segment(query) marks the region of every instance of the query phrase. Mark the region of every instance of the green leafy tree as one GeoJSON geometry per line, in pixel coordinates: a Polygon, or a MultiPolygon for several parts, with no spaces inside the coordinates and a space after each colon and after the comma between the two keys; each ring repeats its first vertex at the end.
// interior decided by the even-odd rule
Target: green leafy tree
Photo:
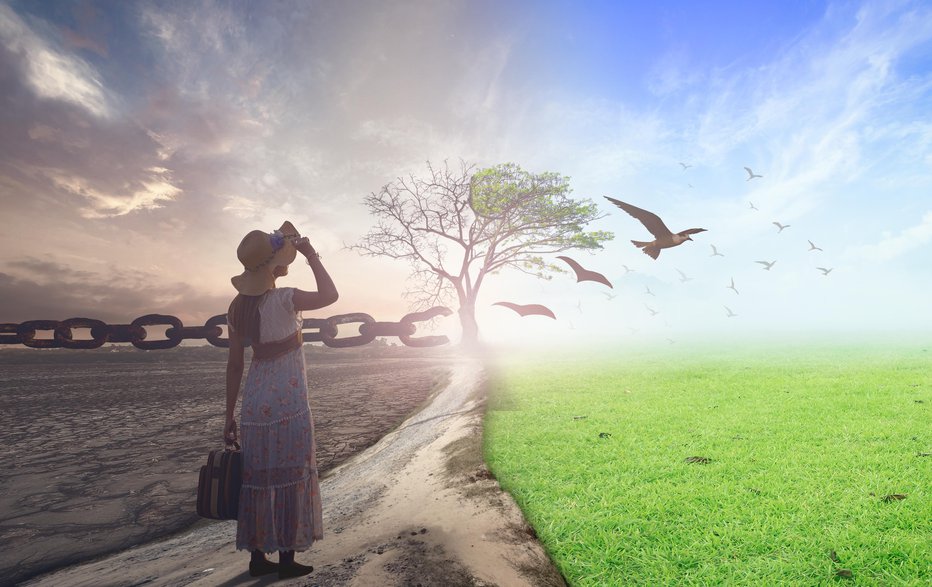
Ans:
{"type": "Polygon", "coordinates": [[[552,172],[532,174],[512,162],[479,170],[461,161],[458,169],[451,170],[445,161],[441,169],[427,163],[429,176],[400,178],[365,197],[365,204],[378,223],[357,244],[350,247],[366,255],[408,260],[412,267],[411,288],[405,293],[415,310],[456,301],[462,328],[462,345],[475,346],[479,341],[479,330],[475,315],[476,302],[481,287],[488,276],[509,267],[547,280],[552,272],[565,272],[562,268],[545,260],[544,255],[575,249],[587,250],[602,249],[602,243],[613,238],[612,232],[583,230],[586,224],[603,216],[592,201],[570,199],[569,178],[552,172]]]}

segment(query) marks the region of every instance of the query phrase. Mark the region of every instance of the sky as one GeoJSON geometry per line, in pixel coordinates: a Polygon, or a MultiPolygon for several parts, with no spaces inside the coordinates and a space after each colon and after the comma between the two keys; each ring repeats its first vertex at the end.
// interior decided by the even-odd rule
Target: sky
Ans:
{"type": "MultiPolygon", "coordinates": [[[[234,252],[242,236],[254,229],[271,231],[287,219],[312,241],[341,293],[337,303],[305,318],[363,311],[382,321],[395,321],[413,309],[405,298],[410,266],[350,250],[376,224],[363,199],[399,177],[427,175],[427,163],[484,167],[512,161],[531,173],[554,172],[569,177],[573,198],[594,201],[604,215],[586,228],[615,234],[601,251],[565,253],[611,280],[613,288],[562,273],[545,282],[520,272],[501,273],[482,286],[477,307],[481,336],[487,343],[523,347],[663,341],[929,333],[932,325],[932,7],[926,2],[550,2],[543,1],[139,2],[0,0],[0,322],[87,317],[122,323],[148,313],[175,314],[191,327],[225,311],[234,294],[229,278],[243,270],[234,252]],[[697,226],[708,230],[651,260],[629,242],[649,237],[643,226],[603,198],[610,196],[657,213],[674,232],[697,226]],[[496,301],[547,304],[558,318],[519,317],[496,301]]],[[[316,289],[310,269],[297,263],[278,285],[316,289]]],[[[458,336],[453,316],[438,321],[433,332],[458,336]]]]}

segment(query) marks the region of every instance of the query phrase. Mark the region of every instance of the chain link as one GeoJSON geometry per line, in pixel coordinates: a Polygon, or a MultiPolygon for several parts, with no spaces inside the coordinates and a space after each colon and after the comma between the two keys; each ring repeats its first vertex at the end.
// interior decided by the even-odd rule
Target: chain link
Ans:
{"type": "MultiPolygon", "coordinates": [[[[96,319],[76,317],[61,321],[47,320],[32,320],[20,323],[0,323],[0,344],[20,344],[33,348],[95,349],[107,343],[130,343],[143,350],[167,349],[179,345],[183,340],[204,339],[213,346],[229,348],[229,338],[224,338],[221,326],[227,324],[227,314],[214,315],[202,326],[184,326],[180,319],[172,315],[149,314],[137,318],[128,324],[109,324],[96,319]],[[166,326],[163,339],[147,340],[149,326],[166,326]],[[91,339],[75,339],[73,329],[88,329],[91,339]],[[36,338],[37,331],[53,331],[52,338],[36,338]]],[[[341,348],[366,345],[379,337],[397,336],[404,345],[415,347],[439,346],[450,342],[446,335],[411,338],[417,329],[414,323],[428,321],[440,316],[449,316],[453,311],[442,305],[421,312],[409,313],[396,322],[381,322],[364,313],[341,314],[322,319],[303,319],[301,339],[305,342],[323,342],[327,347],[341,348]],[[359,335],[337,338],[340,324],[359,323],[359,335]],[[316,332],[305,332],[316,328],[316,332]]]]}

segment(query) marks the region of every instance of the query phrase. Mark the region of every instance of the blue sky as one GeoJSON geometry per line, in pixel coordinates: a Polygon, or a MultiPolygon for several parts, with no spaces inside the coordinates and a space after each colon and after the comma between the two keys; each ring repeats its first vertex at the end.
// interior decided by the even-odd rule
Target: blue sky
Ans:
{"type": "MultiPolygon", "coordinates": [[[[426,173],[425,161],[464,160],[481,166],[513,161],[530,171],[554,171],[570,177],[575,197],[595,200],[607,216],[590,226],[616,234],[603,252],[574,256],[615,283],[613,290],[560,275],[542,283],[520,273],[488,282],[479,299],[480,328],[489,342],[523,345],[543,340],[636,340],[929,331],[932,241],[932,9],[925,2],[659,3],[419,2],[400,3],[86,2],[0,2],[0,204],[8,221],[0,231],[0,322],[83,316],[125,321],[150,312],[173,313],[195,325],[224,310],[232,293],[228,278],[240,270],[233,251],[243,233],[291,219],[324,254],[342,297],[326,314],[363,311],[394,321],[410,309],[402,297],[408,266],[344,250],[374,226],[361,200],[400,175],[426,173]],[[709,230],[654,262],[628,242],[648,236],[639,224],[603,199],[606,194],[656,212],[675,230],[698,226],[709,230]],[[549,305],[559,319],[517,318],[491,303],[501,300],[549,305]],[[746,165],[764,176],[747,182],[746,165]],[[768,272],[759,260],[778,261],[768,272]],[[712,258],[712,243],[726,256],[712,258]],[[775,220],[791,226],[778,234],[775,220]]],[[[280,284],[313,288],[312,278],[297,270],[280,284]]]]}

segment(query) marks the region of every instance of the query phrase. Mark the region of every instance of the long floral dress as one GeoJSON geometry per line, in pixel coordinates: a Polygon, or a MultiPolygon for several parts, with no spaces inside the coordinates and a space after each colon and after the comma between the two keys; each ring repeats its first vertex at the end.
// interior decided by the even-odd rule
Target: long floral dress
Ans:
{"type": "MultiPolygon", "coordinates": [[[[244,386],[240,416],[240,432],[243,461],[243,481],[240,495],[236,545],[237,550],[259,550],[269,553],[279,550],[306,551],[314,541],[323,538],[321,508],[313,421],[309,406],[305,360],[302,348],[296,348],[276,358],[262,360],[252,359],[244,386]]],[[[293,288],[272,288],[260,303],[260,342],[271,342],[284,339],[283,333],[294,334],[301,326],[301,317],[294,309],[292,301],[293,288]],[[266,336],[276,337],[266,341],[266,336]]]]}

